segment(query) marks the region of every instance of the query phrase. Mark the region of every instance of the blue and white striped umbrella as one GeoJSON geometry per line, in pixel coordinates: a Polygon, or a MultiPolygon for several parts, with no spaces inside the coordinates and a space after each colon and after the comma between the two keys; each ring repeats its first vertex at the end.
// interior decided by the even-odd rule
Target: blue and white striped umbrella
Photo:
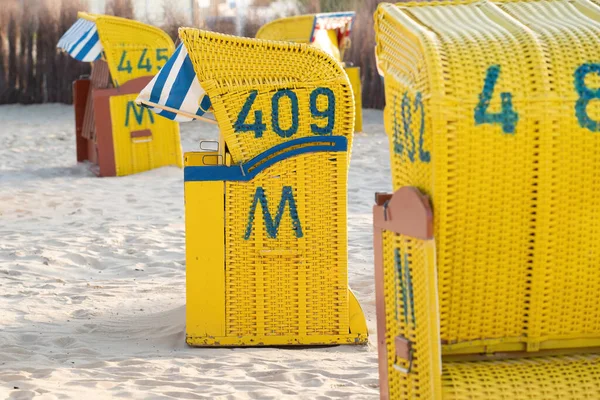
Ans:
{"type": "Polygon", "coordinates": [[[80,61],[87,62],[92,62],[100,58],[103,50],[99,37],[96,25],[94,22],[83,19],[78,19],[76,23],[65,33],[59,41],[57,47],[67,52],[74,58],[80,61]]]}
{"type": "Polygon", "coordinates": [[[211,102],[205,91],[201,86],[194,70],[192,62],[184,45],[180,44],[173,55],[154,78],[140,93],[135,102],[151,109],[155,113],[169,119],[180,122],[185,122],[197,119],[203,119],[212,107],[211,102]]]}

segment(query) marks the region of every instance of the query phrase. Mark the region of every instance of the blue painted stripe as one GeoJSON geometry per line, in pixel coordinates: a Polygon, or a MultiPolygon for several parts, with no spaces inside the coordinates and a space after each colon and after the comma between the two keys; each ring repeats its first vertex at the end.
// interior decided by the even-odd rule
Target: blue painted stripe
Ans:
{"type": "Polygon", "coordinates": [[[345,151],[347,148],[347,138],[340,136],[330,136],[326,137],[304,137],[285,142],[275,146],[257,156],[244,165],[245,169],[248,170],[252,169],[256,164],[276,153],[278,153],[288,148],[299,145],[314,143],[331,143],[335,149],[334,151],[345,151]]]}
{"type": "Polygon", "coordinates": [[[90,29],[86,30],[72,46],[71,45],[67,51],[70,54],[72,54],[72,52],[79,44],[83,42],[89,33],[90,31],[94,29],[94,27],[93,25],[90,29]]]}
{"type": "Polygon", "coordinates": [[[230,167],[222,166],[189,166],[184,168],[184,182],[209,181],[245,181],[247,180],[241,172],[240,168],[235,166],[230,167]]]}
{"type": "Polygon", "coordinates": [[[160,112],[154,112],[157,114],[163,117],[174,121],[177,116],[177,114],[173,112],[165,110],[161,110],[160,112]]]}
{"type": "Polygon", "coordinates": [[[354,12],[339,12],[337,13],[329,13],[315,14],[320,18],[332,18],[349,17],[353,17],[357,14],[354,12]]]}
{"type": "Polygon", "coordinates": [[[233,166],[229,167],[225,166],[189,166],[184,168],[184,181],[249,181],[253,179],[260,173],[266,169],[279,162],[298,155],[319,152],[338,152],[347,151],[347,138],[340,136],[332,136],[326,138],[322,137],[318,138],[308,137],[297,139],[275,146],[249,161],[247,164],[233,166]],[[285,151],[283,150],[303,144],[307,144],[314,143],[315,145],[285,151]],[[281,151],[284,151],[274,157],[271,156],[281,151]],[[322,143],[330,143],[330,145],[322,145],[322,143]],[[267,159],[264,163],[260,162],[267,159]]]}
{"type": "MultiPolygon", "coordinates": [[[[396,247],[394,254],[394,260],[396,265],[395,272],[395,277],[399,283],[402,299],[404,319],[405,323],[408,324],[408,312],[407,293],[405,284],[403,283],[404,275],[405,277],[404,271],[400,249],[396,247]]],[[[396,320],[399,321],[398,314],[398,297],[396,292],[395,298],[396,320]]]]}
{"type": "Polygon", "coordinates": [[[410,265],[408,254],[405,254],[405,264],[406,280],[406,284],[410,301],[411,314],[413,325],[416,328],[416,322],[414,302],[414,298],[412,280],[410,268],[411,264],[410,265]]]}
{"type": "Polygon", "coordinates": [[[61,38],[58,43],[58,47],[66,51],[70,51],[73,47],[72,42],[80,39],[84,36],[86,32],[89,32],[90,26],[89,24],[86,24],[87,21],[79,19],[61,38]]]}
{"type": "Polygon", "coordinates": [[[204,166],[186,167],[184,170],[184,181],[249,181],[255,178],[259,173],[277,163],[284,160],[298,155],[310,153],[333,151],[333,146],[310,146],[302,148],[296,149],[279,155],[270,159],[256,168],[248,172],[242,172],[242,167],[238,165],[230,167],[224,166],[204,166]]]}
{"type": "Polygon", "coordinates": [[[200,106],[196,114],[196,115],[201,116],[208,112],[212,105],[211,101],[209,97],[205,95],[202,99],[201,102],[200,106]]]}
{"type": "Polygon", "coordinates": [[[158,74],[157,79],[151,92],[150,101],[154,103],[158,104],[164,87],[172,69],[176,59],[177,59],[182,48],[183,44],[180,44],[177,48],[174,54],[169,59],[161,69],[158,74]]]}
{"type": "Polygon", "coordinates": [[[99,36],[97,30],[91,37],[88,41],[76,55],[73,55],[73,57],[79,60],[83,60],[94,46],[99,42],[99,36]]]}
{"type": "Polygon", "coordinates": [[[165,105],[173,109],[179,110],[188,93],[193,82],[196,77],[196,74],[194,70],[193,65],[189,56],[186,56],[176,76],[175,82],[174,82],[166,102],[165,105]]]}

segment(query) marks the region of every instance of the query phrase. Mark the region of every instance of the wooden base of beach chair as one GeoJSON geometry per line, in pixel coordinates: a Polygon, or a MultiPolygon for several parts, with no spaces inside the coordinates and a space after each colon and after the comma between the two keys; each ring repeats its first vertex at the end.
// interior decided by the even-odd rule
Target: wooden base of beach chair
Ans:
{"type": "Polygon", "coordinates": [[[282,346],[307,346],[330,345],[347,345],[366,344],[368,341],[368,332],[363,311],[357,299],[350,289],[348,290],[349,300],[349,331],[347,335],[300,335],[278,336],[273,335],[253,336],[222,336],[218,337],[206,336],[194,336],[188,332],[186,339],[187,344],[194,347],[229,347],[282,346]]]}
{"type": "Polygon", "coordinates": [[[162,118],[157,118],[147,109],[141,108],[134,103],[138,94],[152,78],[144,77],[129,81],[119,88],[94,89],[90,80],[79,80],[74,82],[74,101],[76,128],[77,162],[89,161],[93,172],[100,177],[123,176],[137,173],[164,166],[175,166],[182,167],[182,159],[178,124],[162,118]]]}

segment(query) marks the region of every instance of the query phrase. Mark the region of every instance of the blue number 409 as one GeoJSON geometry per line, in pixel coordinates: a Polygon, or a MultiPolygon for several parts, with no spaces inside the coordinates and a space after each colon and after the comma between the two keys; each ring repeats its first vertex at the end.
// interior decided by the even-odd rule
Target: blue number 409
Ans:
{"type": "MultiPolygon", "coordinates": [[[[288,138],[294,136],[297,132],[299,128],[299,114],[298,97],[295,91],[288,89],[280,89],[273,94],[271,101],[271,128],[277,135],[283,138],[288,138]],[[283,121],[281,117],[281,107],[286,107],[289,103],[291,119],[290,121],[283,121]],[[284,97],[287,101],[282,105],[284,97]]],[[[334,92],[330,88],[320,87],[312,91],[310,95],[310,109],[311,115],[319,122],[310,124],[311,132],[316,135],[332,135],[335,125],[335,120],[336,100],[334,92]],[[319,109],[319,99],[325,100],[327,104],[324,110],[319,109]],[[319,121],[327,122],[324,124],[319,121]]],[[[248,96],[234,124],[234,129],[236,133],[249,132],[254,132],[256,138],[261,138],[267,127],[263,121],[263,110],[254,110],[254,122],[247,121],[258,94],[257,90],[252,90],[248,96]]]]}

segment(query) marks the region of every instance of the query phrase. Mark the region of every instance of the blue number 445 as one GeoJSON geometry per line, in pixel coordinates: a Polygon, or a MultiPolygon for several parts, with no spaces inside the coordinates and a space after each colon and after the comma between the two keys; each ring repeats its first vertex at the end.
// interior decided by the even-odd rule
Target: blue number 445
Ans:
{"type": "Polygon", "coordinates": [[[493,65],[488,68],[485,79],[483,90],[479,96],[479,102],[476,107],[474,113],[475,125],[488,124],[497,124],[501,125],[504,133],[509,134],[514,134],[516,126],[519,120],[519,116],[513,107],[511,93],[504,92],[500,94],[501,98],[501,112],[497,113],[490,113],[488,110],[501,70],[499,65],[493,65]]]}

